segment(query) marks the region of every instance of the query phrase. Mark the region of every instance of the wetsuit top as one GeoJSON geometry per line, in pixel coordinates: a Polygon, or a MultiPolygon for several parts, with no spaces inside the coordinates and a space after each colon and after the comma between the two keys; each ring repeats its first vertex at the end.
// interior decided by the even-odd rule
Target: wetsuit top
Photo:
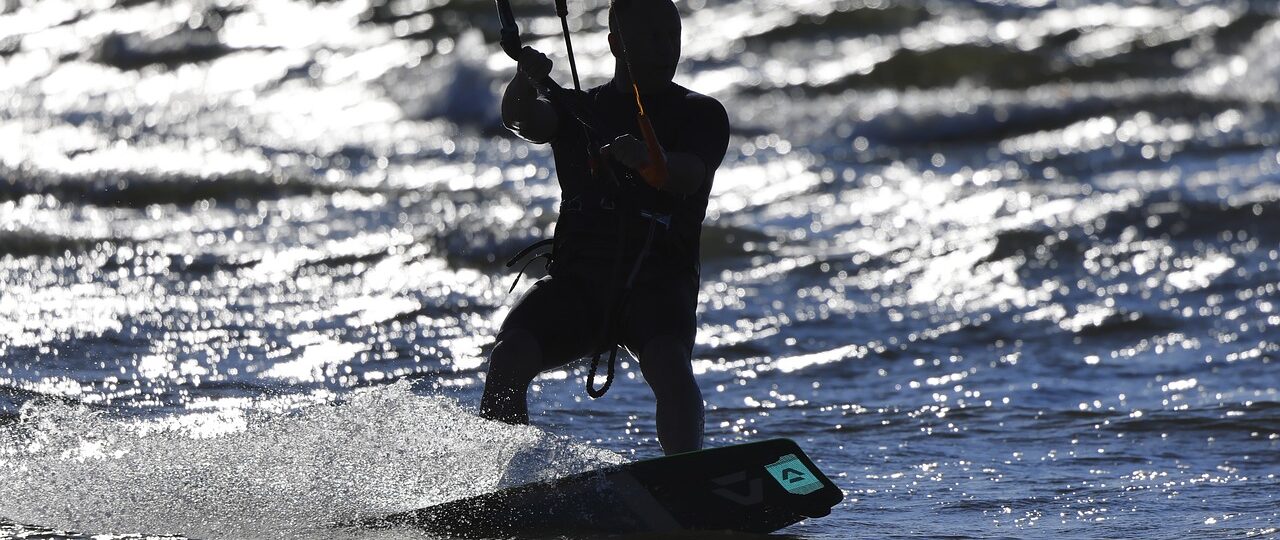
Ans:
{"type": "MultiPolygon", "coordinates": [[[[556,225],[557,252],[552,274],[558,270],[598,274],[611,268],[622,253],[623,266],[629,269],[640,250],[651,221],[640,216],[638,210],[657,209],[671,215],[670,228],[659,231],[641,268],[640,281],[677,274],[698,276],[699,270],[699,239],[714,175],[726,152],[729,135],[729,125],[725,108],[716,100],[671,82],[664,90],[642,95],[646,112],[665,151],[695,154],[706,167],[705,176],[696,193],[685,196],[665,191],[661,192],[614,173],[624,187],[616,188],[603,178],[593,178],[588,165],[587,136],[580,124],[563,108],[557,107],[560,127],[551,142],[562,196],[561,212],[556,225]]],[[[637,111],[633,93],[621,93],[612,82],[587,90],[588,101],[603,124],[620,133],[628,133],[643,141],[636,118],[637,111]]],[[[617,172],[626,169],[612,159],[604,158],[617,172]]]]}

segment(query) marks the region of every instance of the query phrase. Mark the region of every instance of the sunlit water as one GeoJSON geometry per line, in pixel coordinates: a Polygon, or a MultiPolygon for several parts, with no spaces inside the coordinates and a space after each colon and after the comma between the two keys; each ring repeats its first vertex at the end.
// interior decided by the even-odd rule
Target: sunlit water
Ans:
{"type": "MultiPolygon", "coordinates": [[[[707,403],[710,444],[794,437],[847,493],[832,515],[784,531],[809,538],[924,536],[1244,538],[1280,533],[1280,339],[1280,9],[1273,2],[973,0],[815,2],[694,0],[685,2],[685,62],[676,80],[725,103],[734,128],[729,153],[716,178],[705,231],[696,369],[707,403]]],[[[492,4],[484,1],[0,0],[0,406],[0,535],[176,534],[203,538],[354,537],[413,534],[334,528],[337,524],[660,453],[654,434],[651,394],[627,358],[607,399],[584,398],[585,364],[546,374],[531,391],[536,428],[514,428],[474,418],[488,346],[515,297],[503,259],[550,232],[558,197],[549,150],[510,138],[497,121],[497,97],[514,66],[498,49],[492,4]]],[[[611,69],[598,1],[570,3],[579,66],[588,84],[604,82],[611,69]]],[[[556,77],[568,81],[551,3],[516,3],[526,40],[558,59],[556,77]]]]}

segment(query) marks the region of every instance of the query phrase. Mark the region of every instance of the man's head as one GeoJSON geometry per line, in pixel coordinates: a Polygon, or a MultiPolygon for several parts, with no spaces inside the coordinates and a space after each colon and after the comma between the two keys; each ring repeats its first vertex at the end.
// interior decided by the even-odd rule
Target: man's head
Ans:
{"type": "Polygon", "coordinates": [[[666,86],[673,78],[680,58],[681,40],[681,22],[679,13],[672,0],[611,0],[609,15],[609,41],[612,54],[622,62],[625,47],[636,82],[642,91],[656,90],[666,86]]]}

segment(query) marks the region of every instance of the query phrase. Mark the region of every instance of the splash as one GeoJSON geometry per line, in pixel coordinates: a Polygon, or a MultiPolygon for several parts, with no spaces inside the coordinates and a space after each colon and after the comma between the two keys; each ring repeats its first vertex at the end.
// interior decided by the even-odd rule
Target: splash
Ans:
{"type": "Polygon", "coordinates": [[[500,485],[555,477],[622,461],[612,453],[565,441],[534,428],[510,426],[477,418],[446,398],[411,394],[407,382],[357,393],[341,403],[311,404],[280,413],[278,403],[219,409],[145,421],[117,419],[81,406],[50,402],[26,405],[18,422],[0,429],[0,515],[17,522],[89,532],[176,534],[206,538],[306,538],[334,536],[333,525],[361,518],[408,510],[493,490],[500,485]]]}

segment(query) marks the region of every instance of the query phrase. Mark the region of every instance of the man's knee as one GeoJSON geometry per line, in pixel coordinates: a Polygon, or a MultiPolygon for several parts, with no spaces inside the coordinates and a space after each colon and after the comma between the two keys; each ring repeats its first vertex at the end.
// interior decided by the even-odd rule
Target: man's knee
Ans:
{"type": "Polygon", "coordinates": [[[684,340],[671,336],[659,336],[648,341],[642,349],[640,357],[641,370],[647,380],[657,393],[665,390],[682,391],[686,392],[690,390],[696,391],[697,387],[693,377],[691,362],[691,346],[684,340]]]}
{"type": "Polygon", "coordinates": [[[490,356],[488,375],[490,380],[499,379],[507,383],[517,383],[522,381],[526,384],[540,373],[542,360],[539,345],[532,333],[522,329],[509,329],[502,332],[490,356]]]}

